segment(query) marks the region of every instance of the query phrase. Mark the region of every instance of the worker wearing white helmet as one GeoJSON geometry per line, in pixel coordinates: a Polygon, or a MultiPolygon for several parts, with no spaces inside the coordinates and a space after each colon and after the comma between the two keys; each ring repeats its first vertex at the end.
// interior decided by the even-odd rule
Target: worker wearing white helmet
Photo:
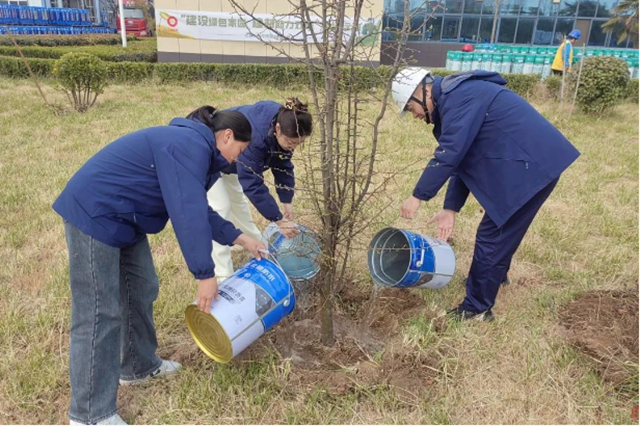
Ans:
{"type": "Polygon", "coordinates": [[[485,71],[476,71],[454,74],[444,78],[432,75],[428,70],[412,67],[403,70],[397,74],[392,85],[392,94],[401,115],[409,112],[416,118],[435,125],[433,132],[438,144],[433,157],[428,163],[411,196],[402,205],[401,216],[412,220],[421,203],[434,197],[450,178],[443,209],[428,222],[438,224],[440,239],[447,240],[453,231],[456,213],[460,211],[471,192],[486,212],[478,229],[473,260],[466,284],[467,295],[460,305],[448,313],[452,316],[461,319],[475,317],[490,320],[500,284],[506,280],[512,258],[539,209],[554,189],[562,172],[579,157],[579,153],[567,139],[526,101],[505,87],[506,82],[499,74],[485,71]]]}

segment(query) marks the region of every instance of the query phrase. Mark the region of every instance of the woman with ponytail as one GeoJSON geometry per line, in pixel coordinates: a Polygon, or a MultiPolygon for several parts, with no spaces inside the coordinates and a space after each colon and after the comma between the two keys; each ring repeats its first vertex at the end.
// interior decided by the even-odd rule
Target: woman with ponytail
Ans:
{"type": "Polygon", "coordinates": [[[125,424],[117,414],[116,401],[118,385],[131,385],[176,372],[180,367],[179,363],[163,360],[156,355],[157,344],[152,305],[158,294],[158,279],[153,263],[147,235],[161,232],[170,218],[188,268],[198,282],[197,305],[207,313],[218,296],[218,287],[211,256],[212,240],[224,245],[241,245],[259,259],[264,244],[242,233],[208,206],[207,194],[218,178],[221,170],[226,169],[250,146],[252,126],[244,115],[236,111],[220,111],[206,105],[191,113],[188,119],[176,118],[167,126],[147,128],[122,137],[103,148],[84,164],[69,181],[52,208],[63,217],[70,262],[71,310],[70,357],[69,365],[72,393],[69,415],[72,424],[125,424]]]}
{"type": "MultiPolygon", "coordinates": [[[[232,108],[226,111],[235,111],[243,114],[251,124],[252,132],[252,142],[235,163],[222,171],[221,177],[208,193],[209,205],[223,218],[229,220],[244,233],[256,239],[260,238],[261,234],[253,221],[245,195],[263,217],[278,224],[282,233],[288,238],[295,236],[298,232],[293,221],[293,200],[295,184],[294,169],[291,159],[294,151],[312,133],[312,117],[306,104],[294,97],[286,100],[284,105],[271,101],[263,101],[255,104],[232,108]],[[277,194],[283,209],[281,210],[264,181],[263,173],[269,169],[273,175],[277,194]]],[[[216,275],[220,281],[234,273],[230,247],[213,242],[213,257],[216,267],[216,275]]]]}

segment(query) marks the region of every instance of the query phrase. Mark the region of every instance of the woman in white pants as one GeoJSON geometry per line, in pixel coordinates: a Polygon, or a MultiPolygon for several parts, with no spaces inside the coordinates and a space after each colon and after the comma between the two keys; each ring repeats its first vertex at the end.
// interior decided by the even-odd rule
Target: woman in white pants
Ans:
{"type": "MultiPolygon", "coordinates": [[[[259,240],[261,235],[252,218],[247,198],[267,220],[277,223],[283,235],[288,238],[295,236],[298,232],[293,221],[293,200],[295,183],[294,170],[291,158],[296,147],[301,144],[312,131],[312,117],[308,112],[307,106],[295,98],[289,98],[284,105],[271,101],[262,101],[255,104],[229,109],[242,113],[250,122],[252,129],[252,142],[244,153],[229,167],[221,172],[221,177],[208,192],[209,204],[221,217],[231,222],[246,235],[259,240]],[[274,177],[277,195],[282,205],[282,212],[264,181],[263,172],[270,169],[274,177]]],[[[230,247],[219,244],[214,241],[212,255],[215,265],[215,272],[219,282],[230,276],[234,271],[230,247]]]]}

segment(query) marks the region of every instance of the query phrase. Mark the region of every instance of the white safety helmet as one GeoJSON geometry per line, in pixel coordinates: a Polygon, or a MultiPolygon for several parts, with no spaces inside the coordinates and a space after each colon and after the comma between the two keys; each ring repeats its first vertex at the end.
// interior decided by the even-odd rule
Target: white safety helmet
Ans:
{"type": "Polygon", "coordinates": [[[392,83],[392,95],[395,102],[398,107],[401,118],[406,113],[405,108],[408,103],[411,99],[417,87],[423,83],[432,83],[433,81],[430,70],[417,67],[408,67],[397,73],[392,83]]]}

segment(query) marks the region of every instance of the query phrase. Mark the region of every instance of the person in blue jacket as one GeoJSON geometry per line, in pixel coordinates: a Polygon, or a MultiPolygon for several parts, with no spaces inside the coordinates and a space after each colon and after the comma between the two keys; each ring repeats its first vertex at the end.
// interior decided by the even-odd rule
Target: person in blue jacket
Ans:
{"type": "Polygon", "coordinates": [[[428,163],[411,196],[402,204],[401,217],[412,219],[421,203],[434,197],[449,179],[443,210],[434,216],[429,223],[438,223],[440,239],[447,240],[453,231],[456,213],[460,211],[471,192],[486,211],[478,229],[473,260],[466,283],[466,297],[458,307],[450,311],[448,315],[461,319],[475,317],[488,320],[493,319],[492,309],[501,283],[506,280],[512,258],[539,209],[557,185],[560,175],[579,157],[579,152],[558,130],[526,101],[505,87],[506,82],[498,73],[483,71],[464,72],[440,78],[421,68],[407,68],[396,76],[393,83],[393,97],[403,114],[409,111],[415,118],[434,124],[433,133],[438,143],[434,156],[428,163]]]}
{"type": "Polygon", "coordinates": [[[72,424],[125,424],[115,411],[118,385],[131,385],[176,372],[181,366],[175,362],[162,360],[156,355],[157,343],[153,315],[153,302],[157,299],[159,285],[147,237],[163,230],[170,219],[189,270],[198,281],[197,304],[201,310],[208,312],[214,299],[218,300],[218,289],[211,255],[212,239],[221,244],[239,244],[259,258],[263,244],[246,236],[208,207],[207,192],[219,177],[220,172],[239,157],[251,142],[251,125],[241,113],[233,111],[219,111],[207,106],[194,111],[190,116],[199,116],[199,121],[177,117],[167,126],[147,128],[124,136],[104,147],[84,164],[69,181],[53,205],[54,210],[63,218],[69,254],[72,302],[69,365],[72,394],[69,414],[72,424]]]}
{"type": "MultiPolygon", "coordinates": [[[[229,109],[242,113],[252,125],[252,141],[248,149],[242,153],[238,160],[222,171],[221,177],[208,192],[209,204],[221,217],[230,221],[244,233],[256,239],[260,239],[261,235],[252,218],[247,198],[264,218],[277,224],[283,235],[288,238],[292,237],[298,232],[293,221],[293,201],[295,186],[294,167],[291,160],[294,150],[312,133],[312,117],[306,105],[296,98],[288,98],[283,105],[273,101],[262,101],[254,104],[229,109]],[[277,194],[282,206],[282,211],[264,181],[264,173],[269,169],[273,175],[277,194]]],[[[216,275],[219,281],[229,277],[234,271],[230,246],[214,242],[212,255],[216,266],[216,275]]]]}

